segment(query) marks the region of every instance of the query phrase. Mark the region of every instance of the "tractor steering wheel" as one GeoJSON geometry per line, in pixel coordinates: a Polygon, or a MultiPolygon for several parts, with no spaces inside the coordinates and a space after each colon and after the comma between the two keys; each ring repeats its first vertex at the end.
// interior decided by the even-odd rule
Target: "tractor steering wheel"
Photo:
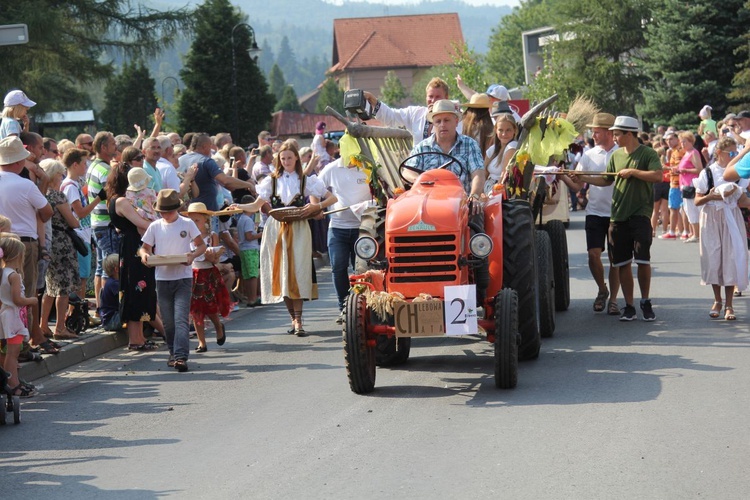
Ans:
{"type": "Polygon", "coordinates": [[[452,164],[456,163],[459,168],[459,180],[463,174],[470,178],[470,173],[458,159],[448,154],[440,152],[421,152],[408,157],[398,166],[398,173],[401,179],[405,184],[412,185],[415,181],[417,177],[425,171],[409,165],[407,165],[407,162],[416,157],[429,155],[435,155],[444,157],[450,160],[437,168],[442,169],[448,169],[452,164]]]}

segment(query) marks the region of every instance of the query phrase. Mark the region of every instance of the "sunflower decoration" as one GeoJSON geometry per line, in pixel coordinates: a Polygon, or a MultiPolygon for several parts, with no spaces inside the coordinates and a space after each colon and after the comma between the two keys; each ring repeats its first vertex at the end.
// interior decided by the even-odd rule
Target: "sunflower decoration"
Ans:
{"type": "Polygon", "coordinates": [[[349,165],[354,166],[363,172],[366,176],[366,181],[370,189],[371,196],[380,203],[387,199],[380,181],[378,172],[382,167],[378,162],[374,162],[361,153],[349,155],[349,165]]]}

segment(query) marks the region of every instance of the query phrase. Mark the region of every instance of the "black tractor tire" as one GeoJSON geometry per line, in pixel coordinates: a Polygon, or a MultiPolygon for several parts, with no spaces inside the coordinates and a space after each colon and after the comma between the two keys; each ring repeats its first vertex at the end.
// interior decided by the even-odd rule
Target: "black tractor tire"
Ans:
{"type": "Polygon", "coordinates": [[[518,343],[519,339],[518,326],[518,296],[514,290],[502,289],[496,297],[495,312],[495,335],[494,348],[495,384],[497,388],[506,389],[516,388],[517,383],[518,359],[518,343]]]}
{"type": "Polygon", "coordinates": [[[358,394],[367,394],[374,390],[376,374],[375,348],[368,346],[366,330],[367,316],[368,312],[365,298],[361,294],[349,293],[346,304],[346,317],[343,330],[343,338],[346,370],[351,390],[358,394]]]}
{"type": "MultiPolygon", "coordinates": [[[[359,232],[359,236],[371,236],[376,240],[379,246],[378,255],[374,258],[381,261],[385,259],[385,208],[377,207],[369,207],[362,215],[359,232]]],[[[356,274],[362,274],[370,268],[369,263],[355,256],[354,270],[356,274]]]]}
{"type": "Polygon", "coordinates": [[[379,335],[376,340],[375,355],[376,365],[382,367],[396,366],[406,363],[410,355],[411,337],[401,337],[397,339],[395,336],[391,337],[384,335],[379,335]]]}
{"type": "Polygon", "coordinates": [[[569,258],[566,231],[563,221],[553,220],[547,222],[543,227],[550,237],[552,248],[552,258],[554,270],[555,307],[557,311],[565,311],[569,308],[570,302],[569,263],[569,258]]]}
{"type": "Polygon", "coordinates": [[[535,251],[535,230],[530,204],[525,200],[516,199],[503,202],[503,288],[513,289],[518,295],[519,322],[518,327],[521,337],[518,356],[520,360],[537,359],[541,345],[541,338],[539,328],[539,301],[537,281],[537,261],[535,251]]]}
{"type": "Polygon", "coordinates": [[[536,235],[537,267],[538,284],[540,308],[540,321],[539,326],[541,338],[548,338],[553,336],[555,328],[555,300],[554,289],[553,266],[551,244],[549,236],[545,231],[537,230],[536,235]]]}

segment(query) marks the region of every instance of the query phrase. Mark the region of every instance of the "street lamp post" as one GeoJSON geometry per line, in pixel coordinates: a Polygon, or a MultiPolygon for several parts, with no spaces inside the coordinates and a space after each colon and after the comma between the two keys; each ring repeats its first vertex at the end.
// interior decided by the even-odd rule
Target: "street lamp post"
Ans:
{"type": "Polygon", "coordinates": [[[167,102],[166,100],[165,89],[165,82],[169,80],[173,81],[176,88],[176,92],[180,90],[179,82],[176,77],[171,76],[167,76],[162,80],[161,85],[161,92],[163,104],[166,106],[167,102]]]}
{"type": "Polygon", "coordinates": [[[238,116],[237,74],[234,33],[237,28],[241,26],[245,26],[249,32],[250,38],[250,46],[248,49],[248,54],[253,62],[257,61],[258,56],[261,50],[257,44],[254,29],[247,23],[242,22],[235,25],[232,29],[230,34],[232,57],[232,81],[233,103],[233,140],[237,141],[239,137],[238,116]]]}

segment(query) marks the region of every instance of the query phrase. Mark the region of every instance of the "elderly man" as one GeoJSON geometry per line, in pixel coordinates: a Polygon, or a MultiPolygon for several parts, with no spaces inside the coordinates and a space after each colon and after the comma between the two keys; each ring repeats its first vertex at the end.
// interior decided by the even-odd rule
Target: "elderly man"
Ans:
{"type": "MultiPolygon", "coordinates": [[[[26,297],[36,297],[38,271],[39,249],[37,227],[37,214],[44,223],[52,217],[53,209],[34,183],[20,176],[26,160],[30,155],[18,136],[10,136],[0,141],[0,212],[11,220],[12,232],[19,236],[25,247],[23,278],[26,297]]],[[[46,352],[55,352],[54,348],[45,338],[39,326],[39,318],[33,318],[30,313],[28,320],[32,344],[39,346],[46,352]]]]}
{"type": "Polygon", "coordinates": [[[477,202],[483,194],[483,188],[486,178],[483,157],[478,144],[474,139],[459,133],[457,129],[461,114],[458,108],[452,101],[446,99],[437,101],[433,104],[432,110],[425,116],[435,129],[432,135],[415,146],[409,155],[431,152],[439,154],[419,156],[410,160],[408,165],[421,170],[428,170],[439,167],[448,161],[444,154],[452,155],[462,164],[463,170],[454,162],[448,168],[458,176],[463,184],[466,191],[473,201],[473,214],[481,213],[481,206],[477,202]]]}
{"type": "Polygon", "coordinates": [[[161,157],[162,155],[162,148],[158,137],[150,137],[143,141],[142,151],[144,155],[143,169],[151,176],[151,181],[148,187],[152,189],[157,193],[162,190],[162,180],[156,165],[161,157]]]}
{"type": "Polygon", "coordinates": [[[413,146],[432,135],[432,125],[427,118],[428,110],[436,101],[449,99],[449,87],[445,81],[437,77],[430,80],[426,87],[426,106],[410,106],[400,109],[393,109],[380,101],[371,92],[364,92],[365,97],[372,107],[374,116],[386,125],[393,127],[404,127],[410,132],[413,138],[413,146]]]}
{"type": "Polygon", "coordinates": [[[586,178],[589,183],[598,186],[608,186],[614,182],[614,187],[608,239],[611,265],[619,269],[619,278],[625,302],[619,321],[631,321],[636,319],[636,311],[633,305],[634,285],[631,265],[634,260],[638,267],[638,279],[641,295],[640,307],[642,311],[644,321],[655,321],[655,316],[649,296],[651,279],[650,250],[652,242],[652,232],[650,218],[653,208],[653,184],[662,180],[662,167],[657,153],[651,148],[641,145],[638,139],[639,123],[634,117],[618,116],[610,130],[614,131],[614,139],[619,147],[611,156],[607,165],[607,172],[617,174],[614,178],[610,176],[602,177],[591,176],[586,178]]]}
{"type": "Polygon", "coordinates": [[[212,145],[210,137],[206,134],[196,134],[193,138],[193,150],[198,156],[197,158],[198,170],[195,177],[195,181],[198,186],[199,192],[199,196],[192,200],[192,202],[203,202],[209,210],[216,211],[219,209],[218,195],[219,191],[216,182],[228,189],[233,190],[246,188],[255,194],[255,186],[253,182],[243,181],[237,178],[231,177],[222,172],[216,163],[211,157],[211,151],[212,145]]]}
{"type": "MultiPolygon", "coordinates": [[[[620,311],[616,299],[619,288],[619,271],[610,263],[608,276],[610,288],[608,290],[604,275],[604,267],[601,259],[609,229],[613,191],[614,185],[604,186],[591,185],[588,191],[588,201],[586,208],[585,229],[589,269],[598,287],[598,293],[593,304],[594,312],[603,312],[607,306],[607,313],[611,315],[619,315],[620,311]]],[[[618,147],[614,141],[613,132],[608,129],[614,125],[615,117],[607,113],[599,113],[594,116],[593,122],[587,126],[591,129],[595,147],[585,152],[576,166],[576,171],[585,172],[602,172],[606,170],[610,157],[618,147]]],[[[570,174],[561,178],[573,193],[580,191],[585,183],[591,181],[587,175],[570,174]]]]}
{"type": "Polygon", "coordinates": [[[251,175],[254,181],[259,182],[266,176],[271,174],[273,171],[273,151],[271,146],[267,145],[263,145],[259,149],[256,161],[253,165],[251,175]]]}

